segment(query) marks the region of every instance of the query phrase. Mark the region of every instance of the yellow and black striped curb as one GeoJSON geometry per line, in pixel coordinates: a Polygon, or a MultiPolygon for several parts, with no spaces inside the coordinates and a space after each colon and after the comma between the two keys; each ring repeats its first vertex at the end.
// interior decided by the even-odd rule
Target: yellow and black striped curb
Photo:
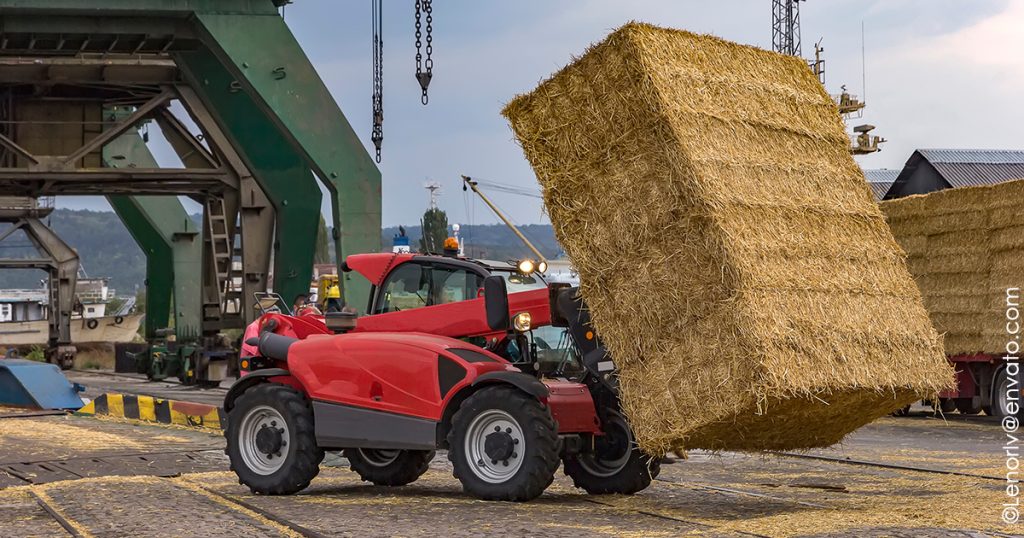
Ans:
{"type": "Polygon", "coordinates": [[[115,393],[105,393],[74,413],[78,415],[89,416],[100,415],[200,428],[220,430],[226,426],[226,417],[221,409],[211,405],[156,398],[148,396],[127,395],[115,393]]]}

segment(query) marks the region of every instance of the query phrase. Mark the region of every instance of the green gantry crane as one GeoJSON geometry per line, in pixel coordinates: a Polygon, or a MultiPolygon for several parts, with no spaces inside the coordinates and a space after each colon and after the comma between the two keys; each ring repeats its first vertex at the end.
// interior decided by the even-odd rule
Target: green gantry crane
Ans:
{"type": "MultiPolygon", "coordinates": [[[[309,290],[322,185],[331,198],[335,256],[380,250],[380,173],[279,14],[280,0],[0,0],[0,196],[101,195],[108,199],[147,256],[147,336],[154,344],[145,366],[154,377],[175,375],[187,381],[216,382],[225,374],[227,353],[220,332],[242,327],[256,317],[252,292],[272,288],[288,301],[309,290]],[[138,129],[157,127],[181,160],[173,166],[158,166],[138,129]],[[177,196],[188,196],[204,206],[203,223],[192,224],[177,196]]],[[[365,305],[369,286],[343,281],[350,304],[365,305]]]]}

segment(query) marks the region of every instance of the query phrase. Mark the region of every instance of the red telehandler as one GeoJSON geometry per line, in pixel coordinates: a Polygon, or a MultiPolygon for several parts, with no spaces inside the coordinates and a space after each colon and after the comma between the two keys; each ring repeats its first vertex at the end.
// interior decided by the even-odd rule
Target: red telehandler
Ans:
{"type": "Polygon", "coordinates": [[[366,316],[334,312],[323,316],[267,314],[260,318],[259,355],[243,360],[244,375],[230,390],[223,405],[229,416],[226,434],[232,469],[254,493],[289,494],[305,488],[316,475],[325,450],[343,450],[354,471],[373,484],[395,486],[411,483],[424,473],[436,450],[445,449],[466,492],[483,499],[523,501],[538,497],[551,482],[560,463],[577,486],[591,493],[634,493],[647,487],[659,471],[659,462],[636,448],[630,427],[620,410],[614,364],[589,323],[589,316],[574,287],[546,283],[529,261],[517,265],[443,256],[382,253],[349,256],[341,268],[364,276],[374,285],[366,316]]]}

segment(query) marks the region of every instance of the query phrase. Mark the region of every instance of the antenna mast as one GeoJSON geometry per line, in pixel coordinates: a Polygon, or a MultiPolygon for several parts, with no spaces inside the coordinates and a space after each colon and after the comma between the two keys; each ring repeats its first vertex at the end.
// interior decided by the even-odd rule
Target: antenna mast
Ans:
{"type": "Polygon", "coordinates": [[[802,56],[800,30],[799,4],[800,0],[773,0],[773,50],[779,53],[796,56],[802,56]]]}
{"type": "Polygon", "coordinates": [[[429,191],[429,209],[434,210],[439,208],[437,203],[441,188],[441,184],[435,181],[424,184],[424,188],[429,191]]]}

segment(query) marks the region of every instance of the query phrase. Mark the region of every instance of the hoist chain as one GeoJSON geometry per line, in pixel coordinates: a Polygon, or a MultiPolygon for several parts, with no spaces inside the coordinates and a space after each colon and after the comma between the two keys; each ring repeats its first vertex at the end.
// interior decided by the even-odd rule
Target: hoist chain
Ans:
{"type": "Polygon", "coordinates": [[[416,78],[422,89],[421,100],[422,104],[426,105],[429,99],[428,94],[428,89],[432,76],[432,0],[415,0],[415,14],[416,78]],[[426,55],[425,62],[422,53],[422,32],[421,13],[426,13],[426,55]]]}
{"type": "Polygon", "coordinates": [[[373,127],[371,139],[376,149],[376,162],[381,163],[381,150],[383,139],[383,48],[382,25],[382,0],[372,0],[373,50],[373,79],[372,102],[372,113],[373,127]]]}

